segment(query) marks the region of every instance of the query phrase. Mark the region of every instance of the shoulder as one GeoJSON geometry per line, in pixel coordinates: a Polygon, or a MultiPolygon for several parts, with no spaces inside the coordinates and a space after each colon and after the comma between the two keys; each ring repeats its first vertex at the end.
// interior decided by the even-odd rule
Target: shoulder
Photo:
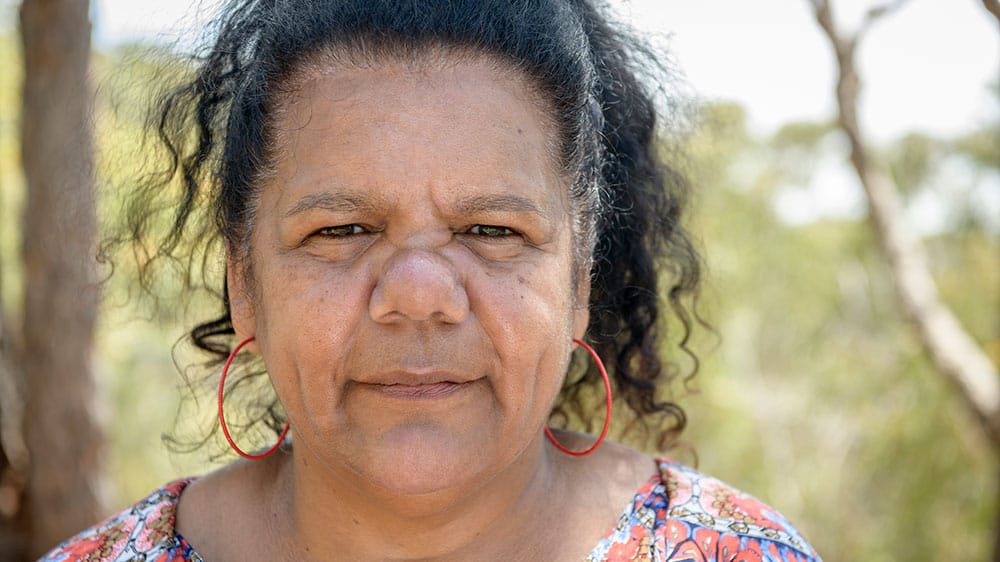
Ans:
{"type": "Polygon", "coordinates": [[[633,502],[620,517],[614,529],[591,555],[591,560],[615,560],[632,559],[637,556],[666,562],[676,560],[718,561],[736,559],[782,562],[795,561],[811,562],[820,560],[819,556],[794,527],[780,513],[757,499],[707,475],[668,459],[656,459],[658,470],[636,494],[633,502]]]}
{"type": "Polygon", "coordinates": [[[182,491],[193,479],[183,479],[166,484],[138,502],[101,523],[74,536],[40,558],[40,562],[54,562],[84,560],[119,561],[141,559],[154,559],[168,561],[200,560],[183,538],[177,535],[175,529],[177,505],[182,491]]]}

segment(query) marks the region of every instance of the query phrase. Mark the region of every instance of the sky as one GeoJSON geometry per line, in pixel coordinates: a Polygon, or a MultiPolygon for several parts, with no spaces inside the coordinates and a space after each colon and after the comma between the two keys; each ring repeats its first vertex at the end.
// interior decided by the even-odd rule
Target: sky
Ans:
{"type": "MultiPolygon", "coordinates": [[[[675,55],[693,88],[708,97],[737,100],[749,109],[754,124],[768,131],[788,121],[820,118],[834,115],[835,64],[830,45],[816,24],[808,0],[637,0],[630,5],[633,18],[649,29],[672,32],[675,55]]],[[[913,0],[878,22],[861,42],[858,54],[863,85],[860,119],[877,140],[885,141],[913,130],[945,135],[967,130],[987,119],[1000,116],[998,102],[987,85],[997,82],[1000,65],[1000,29],[978,0],[913,0]]],[[[869,8],[885,3],[866,0],[830,0],[840,29],[853,30],[869,8]]]]}
{"type": "MultiPolygon", "coordinates": [[[[812,18],[808,0],[633,0],[614,2],[627,21],[666,44],[685,80],[686,90],[705,98],[737,101],[747,109],[752,128],[766,133],[789,121],[829,119],[835,112],[833,89],[835,70],[831,49],[812,18]]],[[[1000,64],[1000,29],[978,0],[912,0],[874,26],[860,46],[859,59],[864,88],[861,109],[862,122],[876,141],[886,142],[915,130],[946,137],[970,129],[979,123],[1000,117],[1000,107],[988,85],[997,83],[1000,64]]],[[[153,38],[168,42],[191,37],[218,5],[218,0],[93,0],[94,39],[101,49],[128,40],[153,38]]],[[[832,0],[838,22],[844,30],[852,29],[869,8],[883,3],[870,0],[832,0]]]]}

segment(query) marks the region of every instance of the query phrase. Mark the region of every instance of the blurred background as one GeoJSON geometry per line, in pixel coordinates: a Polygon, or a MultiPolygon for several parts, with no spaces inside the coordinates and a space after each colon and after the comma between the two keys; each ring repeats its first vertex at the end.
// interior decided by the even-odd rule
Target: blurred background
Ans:
{"type": "MultiPolygon", "coordinates": [[[[695,189],[693,223],[709,267],[700,306],[717,333],[702,331],[694,342],[702,362],[697,377],[673,390],[691,420],[676,456],[778,507],[829,561],[968,561],[997,559],[1000,428],[1000,112],[1000,9],[993,0],[917,0],[883,3],[861,0],[762,0],[752,2],[637,0],[614,4],[621,14],[669,52],[676,82],[664,87],[676,105],[665,148],[680,143],[695,189]]],[[[183,65],[177,53],[196,45],[217,2],[106,0],[29,0],[21,1],[0,0],[0,523],[0,560],[28,558],[171,480],[219,466],[210,447],[191,453],[170,452],[161,437],[181,422],[213,423],[214,404],[182,404],[184,351],[174,346],[193,320],[206,316],[197,306],[155,307],[139,298],[127,265],[94,291],[110,269],[80,266],[96,245],[96,225],[112,221],[121,204],[117,189],[142,172],[144,111],[151,97],[183,65]]]]}

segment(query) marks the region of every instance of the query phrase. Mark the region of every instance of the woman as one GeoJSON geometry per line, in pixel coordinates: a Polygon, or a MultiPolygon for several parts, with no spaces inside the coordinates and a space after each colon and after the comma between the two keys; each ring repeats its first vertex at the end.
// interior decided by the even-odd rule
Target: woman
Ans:
{"type": "MultiPolygon", "coordinates": [[[[159,130],[185,183],[159,256],[181,257],[190,243],[222,239],[226,266],[224,314],[191,332],[198,347],[227,358],[219,385],[220,426],[235,449],[240,438],[225,423],[241,406],[224,387],[232,365],[260,355],[278,400],[262,416],[276,428],[276,446],[203,477],[171,483],[121,514],[57,547],[45,560],[89,559],[226,560],[816,560],[812,549],[775,510],[669,459],[654,460],[632,449],[582,434],[545,429],[550,417],[585,422],[610,420],[610,393],[606,410],[587,398],[601,370],[597,353],[587,376],[566,378],[576,342],[591,341],[608,362],[617,395],[638,424],[669,442],[683,426],[683,412],[656,397],[664,376],[657,352],[658,270],[675,273],[666,295],[687,331],[692,318],[684,300],[697,286],[697,258],[679,222],[686,185],[662,161],[655,142],[655,107],[638,71],[649,58],[592,0],[308,1],[241,0],[227,6],[217,41],[190,84],[165,100],[159,130]],[[206,238],[197,221],[203,200],[215,230],[206,238]]],[[[133,238],[139,242],[166,192],[145,191],[130,212],[133,238]]]]}

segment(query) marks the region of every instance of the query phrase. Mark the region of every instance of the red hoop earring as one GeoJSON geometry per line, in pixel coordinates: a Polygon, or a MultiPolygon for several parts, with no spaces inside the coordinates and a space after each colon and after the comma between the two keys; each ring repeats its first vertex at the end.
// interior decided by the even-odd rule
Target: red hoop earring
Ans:
{"type": "Polygon", "coordinates": [[[596,363],[602,376],[606,391],[606,418],[604,422],[603,429],[595,443],[587,449],[582,451],[572,451],[560,444],[556,439],[548,427],[545,428],[545,433],[551,443],[559,450],[568,455],[576,457],[580,457],[588,455],[592,453],[598,448],[605,438],[609,428],[612,412],[612,400],[610,380],[604,365],[601,359],[594,349],[583,341],[574,338],[573,342],[586,350],[596,363]]]}
{"type": "Polygon", "coordinates": [[[275,453],[284,440],[289,430],[289,422],[286,423],[277,443],[268,450],[258,454],[253,454],[247,453],[238,447],[232,437],[226,424],[223,407],[224,391],[225,381],[234,358],[241,349],[248,344],[255,341],[255,337],[250,337],[236,346],[229,356],[224,366],[220,379],[218,394],[218,414],[220,425],[226,440],[232,449],[242,457],[252,460],[259,460],[270,456],[275,453]]]}

